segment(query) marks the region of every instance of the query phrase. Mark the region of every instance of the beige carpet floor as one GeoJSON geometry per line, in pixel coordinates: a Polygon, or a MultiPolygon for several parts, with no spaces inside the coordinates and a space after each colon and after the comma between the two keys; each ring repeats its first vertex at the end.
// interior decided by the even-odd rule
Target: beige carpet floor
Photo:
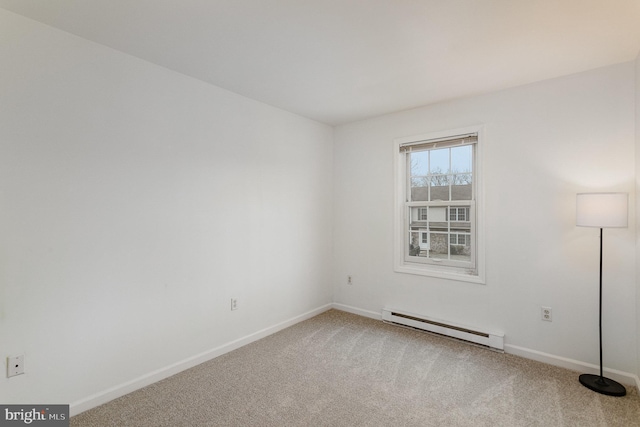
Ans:
{"type": "Polygon", "coordinates": [[[629,386],[627,396],[619,398],[600,395],[585,388],[578,381],[578,373],[506,354],[502,354],[445,338],[398,327],[347,313],[332,310],[273,335],[74,417],[71,426],[324,426],[640,426],[640,399],[635,388],[629,386]]]}

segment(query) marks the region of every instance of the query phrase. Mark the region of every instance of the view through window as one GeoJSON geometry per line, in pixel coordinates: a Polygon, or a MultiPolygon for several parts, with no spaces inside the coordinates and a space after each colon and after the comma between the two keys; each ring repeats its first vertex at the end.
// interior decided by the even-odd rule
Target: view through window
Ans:
{"type": "Polygon", "coordinates": [[[400,143],[398,147],[402,178],[398,190],[402,194],[403,240],[403,263],[439,267],[447,271],[455,271],[473,275],[477,274],[476,265],[477,256],[476,191],[476,150],[478,139],[477,132],[430,140],[422,140],[400,143]]]}

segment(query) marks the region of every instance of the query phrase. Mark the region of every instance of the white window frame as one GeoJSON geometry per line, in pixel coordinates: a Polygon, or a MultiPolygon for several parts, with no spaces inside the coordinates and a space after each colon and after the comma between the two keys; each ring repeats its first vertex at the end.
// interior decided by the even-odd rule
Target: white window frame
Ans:
{"type": "MultiPolygon", "coordinates": [[[[483,125],[472,126],[400,138],[393,140],[394,160],[395,194],[394,225],[395,230],[394,243],[394,272],[434,277],[481,284],[485,284],[484,220],[482,175],[483,125]],[[406,173],[407,163],[405,153],[401,153],[399,148],[403,145],[447,138],[475,133],[479,136],[475,145],[473,186],[474,184],[475,208],[470,210],[470,220],[474,223],[475,231],[470,239],[475,239],[475,248],[473,256],[475,260],[475,268],[469,269],[434,263],[411,262],[406,255],[409,249],[407,244],[408,234],[406,221],[407,213],[406,195],[408,182],[406,173]]],[[[442,202],[450,207],[452,202],[442,202]]],[[[465,201],[455,201],[460,204],[465,201]]]]}

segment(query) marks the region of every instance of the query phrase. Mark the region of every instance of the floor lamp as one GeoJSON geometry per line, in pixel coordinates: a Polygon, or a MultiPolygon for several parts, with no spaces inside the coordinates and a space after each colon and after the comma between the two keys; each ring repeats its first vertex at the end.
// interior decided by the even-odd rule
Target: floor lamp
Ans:
{"type": "Polygon", "coordinates": [[[599,282],[599,327],[600,349],[600,375],[584,374],[580,375],[579,380],[585,387],[602,394],[613,396],[623,396],[627,393],[625,387],[617,382],[603,376],[602,326],[602,246],[603,228],[622,228],[627,227],[628,215],[628,193],[582,193],[577,195],[576,225],[579,226],[600,228],[600,259],[599,282]]]}

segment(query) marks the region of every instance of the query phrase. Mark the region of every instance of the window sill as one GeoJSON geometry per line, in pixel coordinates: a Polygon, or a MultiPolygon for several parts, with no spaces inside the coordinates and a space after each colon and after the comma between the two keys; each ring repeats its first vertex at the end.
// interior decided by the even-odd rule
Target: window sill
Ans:
{"type": "Polygon", "coordinates": [[[442,270],[429,266],[427,267],[422,265],[410,264],[402,264],[400,265],[396,265],[394,269],[395,272],[409,274],[425,276],[445,279],[463,282],[481,284],[485,284],[484,276],[460,273],[448,270],[442,270]]]}

